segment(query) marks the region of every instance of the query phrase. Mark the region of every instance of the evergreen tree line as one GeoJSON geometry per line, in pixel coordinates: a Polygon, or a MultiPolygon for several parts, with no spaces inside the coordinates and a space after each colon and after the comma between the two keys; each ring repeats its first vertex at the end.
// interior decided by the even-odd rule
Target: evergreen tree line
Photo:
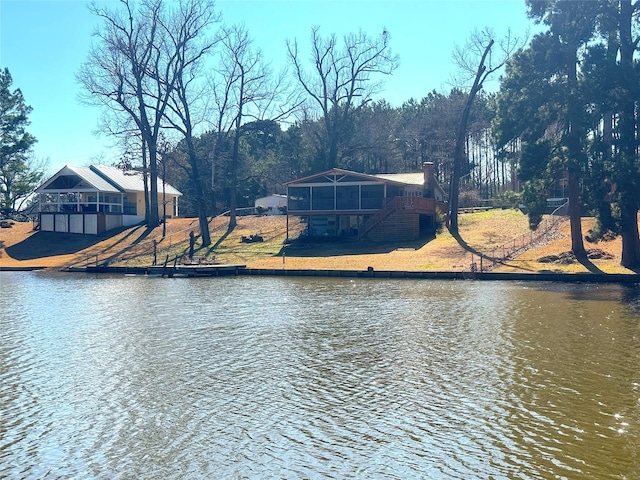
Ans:
{"type": "Polygon", "coordinates": [[[11,89],[12,78],[8,68],[0,69],[0,207],[2,215],[9,214],[20,210],[27,199],[44,176],[44,165],[29,156],[29,152],[36,141],[35,137],[25,130],[29,123],[28,117],[32,109],[27,105],[20,89],[11,89]]]}

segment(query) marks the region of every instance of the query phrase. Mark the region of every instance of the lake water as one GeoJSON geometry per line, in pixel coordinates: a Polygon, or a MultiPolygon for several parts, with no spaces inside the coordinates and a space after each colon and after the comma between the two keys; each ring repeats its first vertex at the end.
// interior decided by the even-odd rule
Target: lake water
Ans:
{"type": "Polygon", "coordinates": [[[1,272],[0,277],[0,478],[188,479],[193,478],[371,479],[447,478],[510,479],[551,478],[584,479],[640,479],[640,288],[626,286],[456,281],[239,277],[178,279],[70,274],[1,272]]]}

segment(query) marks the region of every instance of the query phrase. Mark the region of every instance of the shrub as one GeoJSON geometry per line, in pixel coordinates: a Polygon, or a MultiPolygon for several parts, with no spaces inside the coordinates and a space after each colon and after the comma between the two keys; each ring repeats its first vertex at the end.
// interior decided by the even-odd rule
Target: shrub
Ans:
{"type": "Polygon", "coordinates": [[[434,219],[435,225],[434,224],[436,234],[440,234],[443,230],[446,223],[446,221],[447,213],[442,211],[438,208],[436,210],[436,214],[434,219]]]}
{"type": "Polygon", "coordinates": [[[499,193],[493,200],[493,205],[496,207],[508,208],[512,208],[517,209],[522,202],[522,194],[509,190],[499,193]]]}
{"type": "Polygon", "coordinates": [[[470,190],[468,191],[460,192],[459,197],[459,208],[468,208],[477,207],[482,205],[482,198],[477,190],[470,190]]]}

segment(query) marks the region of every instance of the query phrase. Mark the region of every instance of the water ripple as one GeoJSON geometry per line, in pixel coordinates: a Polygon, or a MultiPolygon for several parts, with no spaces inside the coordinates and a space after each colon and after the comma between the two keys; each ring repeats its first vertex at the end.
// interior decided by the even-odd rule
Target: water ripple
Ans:
{"type": "Polygon", "coordinates": [[[169,478],[632,478],[640,476],[637,458],[640,435],[639,327],[636,316],[637,297],[616,287],[568,286],[549,288],[500,283],[240,278],[204,280],[59,276],[3,273],[0,327],[0,478],[169,478]]]}

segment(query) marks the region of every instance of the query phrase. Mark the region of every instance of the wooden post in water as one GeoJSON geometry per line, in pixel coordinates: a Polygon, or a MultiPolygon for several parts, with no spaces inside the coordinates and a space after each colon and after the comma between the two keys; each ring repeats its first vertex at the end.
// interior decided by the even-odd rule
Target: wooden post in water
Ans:
{"type": "Polygon", "coordinates": [[[162,274],[161,273],[162,278],[164,278],[166,270],[166,268],[168,261],[169,255],[167,254],[163,265],[162,274]]]}
{"type": "MultiPolygon", "coordinates": [[[[168,275],[169,278],[173,278],[174,274],[176,270],[176,266],[178,258],[176,256],[174,259],[174,263],[171,271],[168,275]]],[[[167,257],[168,259],[168,256],[167,257]]]]}

